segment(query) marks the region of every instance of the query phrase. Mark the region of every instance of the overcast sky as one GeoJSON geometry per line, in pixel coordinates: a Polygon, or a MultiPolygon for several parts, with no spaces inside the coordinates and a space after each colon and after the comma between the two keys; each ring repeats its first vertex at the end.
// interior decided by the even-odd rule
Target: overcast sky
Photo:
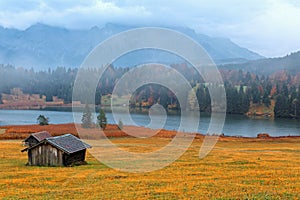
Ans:
{"type": "Polygon", "coordinates": [[[0,25],[7,27],[12,27],[20,29],[24,29],[37,22],[74,29],[86,29],[96,25],[100,27],[108,22],[129,24],[134,25],[169,25],[186,26],[194,29],[198,32],[212,36],[227,37],[239,45],[259,53],[264,56],[270,57],[283,56],[292,52],[300,50],[300,0],[204,0],[172,0],[168,1],[160,0],[89,0],[29,0],[25,1],[19,0],[0,0],[0,25]]]}

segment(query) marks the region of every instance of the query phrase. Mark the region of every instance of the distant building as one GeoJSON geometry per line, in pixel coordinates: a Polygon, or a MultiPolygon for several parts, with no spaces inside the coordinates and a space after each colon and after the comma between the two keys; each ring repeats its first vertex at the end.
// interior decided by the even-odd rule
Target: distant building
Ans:
{"type": "Polygon", "coordinates": [[[45,95],[35,94],[24,94],[20,88],[13,88],[10,93],[11,94],[5,94],[3,93],[0,95],[2,104],[0,104],[0,109],[39,109],[44,108],[48,106],[63,106],[64,104],[64,100],[59,98],[56,96],[52,97],[53,101],[48,102],[46,101],[46,97],[45,95]]]}
{"type": "Polygon", "coordinates": [[[70,134],[54,137],[50,137],[46,138],[40,142],[21,151],[23,152],[26,151],[28,152],[28,165],[33,166],[68,166],[76,164],[80,164],[84,163],[85,159],[86,149],[92,147],[85,143],[76,137],[70,134]]]}

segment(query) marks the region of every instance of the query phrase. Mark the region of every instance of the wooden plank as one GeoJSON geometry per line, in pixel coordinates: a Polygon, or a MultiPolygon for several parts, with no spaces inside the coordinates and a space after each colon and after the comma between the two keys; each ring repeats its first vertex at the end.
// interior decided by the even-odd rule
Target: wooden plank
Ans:
{"type": "Polygon", "coordinates": [[[36,147],[32,149],[28,150],[28,161],[29,165],[48,166],[61,166],[74,164],[76,162],[80,161],[84,161],[85,159],[86,150],[82,150],[78,152],[69,155],[64,153],[64,152],[49,144],[41,144],[36,147]]]}

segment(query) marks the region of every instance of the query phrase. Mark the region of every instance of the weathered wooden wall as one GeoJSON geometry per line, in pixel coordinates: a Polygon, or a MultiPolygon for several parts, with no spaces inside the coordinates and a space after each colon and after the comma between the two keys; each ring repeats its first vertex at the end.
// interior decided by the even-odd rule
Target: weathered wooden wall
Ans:
{"type": "Polygon", "coordinates": [[[28,153],[28,161],[29,165],[46,166],[62,166],[64,165],[63,158],[63,152],[60,150],[48,144],[41,144],[36,147],[29,150],[28,153]]]}
{"type": "Polygon", "coordinates": [[[79,151],[69,155],[68,154],[64,154],[64,165],[69,166],[67,165],[71,165],[78,162],[83,162],[85,159],[85,155],[86,151],[85,149],[80,151],[79,151]]]}

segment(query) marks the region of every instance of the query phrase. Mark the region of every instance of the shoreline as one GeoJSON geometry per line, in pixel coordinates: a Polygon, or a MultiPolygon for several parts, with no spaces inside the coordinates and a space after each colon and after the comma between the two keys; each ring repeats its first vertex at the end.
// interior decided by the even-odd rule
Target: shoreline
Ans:
{"type": "MultiPolygon", "coordinates": [[[[36,108],[27,108],[21,107],[17,108],[5,107],[1,107],[4,104],[0,104],[0,112],[2,110],[25,110],[42,111],[46,111],[67,112],[73,112],[73,108],[75,112],[82,112],[84,108],[84,104],[78,105],[74,107],[70,104],[66,104],[57,106],[48,106],[36,108]]],[[[286,118],[279,117],[275,117],[274,114],[270,114],[269,112],[251,111],[247,111],[249,112],[243,114],[235,113],[231,115],[237,115],[244,116],[250,119],[257,119],[262,120],[266,119],[275,120],[282,119],[291,120],[295,120],[300,121],[300,117],[284,117],[286,118]]],[[[132,113],[141,114],[147,114],[149,110],[149,108],[145,107],[139,107],[141,108],[133,107],[129,109],[134,112],[132,113]]],[[[102,107],[105,112],[111,113],[111,109],[108,109],[108,107],[104,105],[96,105],[95,107],[95,111],[98,112],[102,107]]],[[[167,113],[172,115],[176,115],[180,113],[180,110],[175,110],[169,109],[168,108],[167,113]]],[[[210,112],[202,112],[200,113],[211,114],[210,112]]],[[[124,107],[120,106],[119,106],[121,110],[124,107]]],[[[231,113],[227,113],[225,114],[229,114],[231,113]]]]}
{"type": "MultiPolygon", "coordinates": [[[[33,133],[43,131],[48,131],[52,136],[57,136],[69,133],[79,137],[79,136],[86,137],[90,139],[96,139],[104,137],[112,138],[127,137],[134,137],[126,133],[132,133],[136,136],[142,138],[154,137],[163,138],[172,138],[179,134],[184,137],[190,136],[192,133],[186,132],[178,132],[174,130],[167,130],[163,129],[159,130],[153,130],[149,128],[138,126],[125,126],[121,131],[116,124],[108,124],[105,130],[99,135],[99,129],[95,128],[85,129],[81,128],[80,124],[75,125],[74,123],[68,123],[64,124],[51,124],[43,126],[37,124],[25,125],[10,125],[0,126],[0,140],[17,139],[24,139],[33,133]],[[84,132],[84,136],[83,134],[78,135],[78,131],[84,132]],[[103,133],[106,135],[101,135],[103,133]],[[77,131],[76,125],[78,129],[77,131]]],[[[228,136],[223,134],[219,135],[219,139],[224,140],[269,140],[292,139],[300,139],[300,136],[271,136],[266,133],[260,133],[255,137],[233,136],[228,136]]],[[[199,133],[195,133],[195,139],[203,139],[206,135],[199,133]]]]}

